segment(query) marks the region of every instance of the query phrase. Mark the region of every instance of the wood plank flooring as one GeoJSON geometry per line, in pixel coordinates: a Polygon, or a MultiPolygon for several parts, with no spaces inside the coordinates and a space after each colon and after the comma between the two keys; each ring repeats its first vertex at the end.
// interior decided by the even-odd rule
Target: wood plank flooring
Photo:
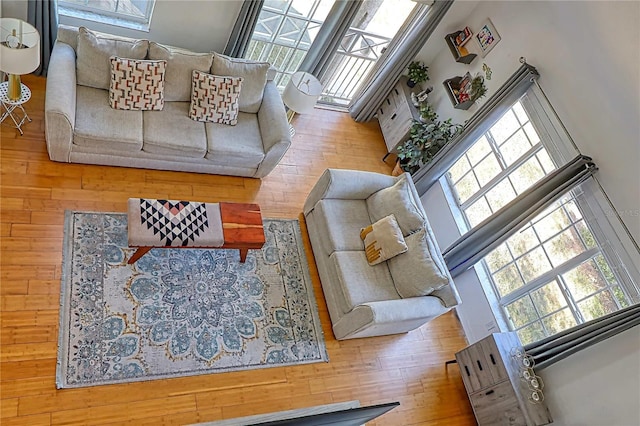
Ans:
{"type": "Polygon", "coordinates": [[[456,365],[445,369],[444,362],[467,344],[454,313],[449,313],[408,334],[337,342],[332,334],[328,315],[308,240],[305,244],[329,354],[330,363],[237,372],[147,382],[63,390],[55,390],[55,376],[64,209],[126,212],[128,197],[188,199],[210,202],[222,200],[260,204],[264,217],[299,218],[307,194],[326,167],[358,169],[390,174],[391,166],[380,161],[386,150],[377,123],[357,124],[344,113],[317,109],[313,114],[294,116],[296,132],[292,146],[279,166],[263,181],[244,178],[50,162],[48,158],[44,135],[44,78],[24,76],[34,96],[25,106],[33,122],[26,125],[24,137],[6,125],[1,126],[0,155],[1,188],[0,233],[1,350],[0,359],[0,425],[100,424],[168,425],[193,423],[357,399],[364,405],[398,400],[402,405],[370,425],[469,425],[476,424],[456,365]]]}

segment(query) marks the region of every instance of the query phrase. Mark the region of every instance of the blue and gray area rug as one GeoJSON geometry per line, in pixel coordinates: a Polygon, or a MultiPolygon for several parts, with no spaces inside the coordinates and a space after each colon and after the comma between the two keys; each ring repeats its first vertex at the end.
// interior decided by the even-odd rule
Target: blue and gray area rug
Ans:
{"type": "Polygon", "coordinates": [[[133,265],[125,263],[135,250],[127,247],[127,214],[74,212],[66,213],[57,376],[57,388],[68,388],[178,377],[219,372],[311,363],[328,360],[298,221],[264,219],[266,243],[262,250],[250,250],[245,263],[239,263],[239,250],[189,249],[153,249],[133,265]]]}

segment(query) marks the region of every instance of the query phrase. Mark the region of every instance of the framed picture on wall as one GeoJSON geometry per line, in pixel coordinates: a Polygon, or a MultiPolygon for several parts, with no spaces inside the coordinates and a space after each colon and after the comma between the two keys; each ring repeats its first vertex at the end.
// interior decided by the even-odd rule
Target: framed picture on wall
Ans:
{"type": "Polygon", "coordinates": [[[479,45],[482,57],[485,57],[487,53],[493,49],[493,48],[501,39],[490,19],[487,19],[480,27],[474,37],[479,45]]]}

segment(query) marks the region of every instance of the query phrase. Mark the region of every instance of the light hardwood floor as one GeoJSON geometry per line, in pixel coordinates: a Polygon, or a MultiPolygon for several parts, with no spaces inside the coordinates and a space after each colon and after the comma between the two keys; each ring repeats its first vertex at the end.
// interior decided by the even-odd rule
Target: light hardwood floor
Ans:
{"type": "Polygon", "coordinates": [[[187,199],[211,202],[221,200],[260,203],[265,217],[298,218],[309,190],[326,167],[347,168],[390,173],[391,166],[380,161],[386,150],[377,123],[357,124],[344,113],[317,109],[312,115],[296,115],[294,122],[297,132],[290,150],[277,168],[264,180],[50,162],[44,140],[44,78],[27,76],[23,79],[34,95],[25,106],[34,122],[26,124],[24,137],[3,124],[1,131],[1,214],[0,227],[1,249],[1,425],[95,424],[169,425],[193,423],[357,399],[364,405],[398,400],[402,405],[371,424],[380,425],[475,425],[457,366],[445,367],[444,362],[467,344],[458,321],[451,312],[408,334],[337,342],[332,334],[328,315],[308,240],[305,244],[330,359],[328,363],[217,374],[176,379],[65,390],[55,390],[55,376],[64,210],[69,209],[95,211],[125,211],[128,197],[187,199]]]}

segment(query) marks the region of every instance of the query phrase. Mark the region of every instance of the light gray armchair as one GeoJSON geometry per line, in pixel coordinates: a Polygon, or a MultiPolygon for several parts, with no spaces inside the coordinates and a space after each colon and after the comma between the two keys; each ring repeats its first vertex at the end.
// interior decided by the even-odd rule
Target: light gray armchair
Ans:
{"type": "Polygon", "coordinates": [[[459,298],[434,237],[423,208],[409,174],[394,177],[376,173],[347,170],[328,169],[320,178],[309,195],[304,206],[304,214],[335,336],[338,340],[408,332],[445,313],[459,303],[459,298]],[[368,226],[389,212],[395,214],[409,248],[407,252],[374,266],[368,264],[359,230],[368,226]],[[419,273],[427,260],[443,283],[434,290],[426,274],[419,273]],[[404,290],[399,292],[400,285],[406,285],[408,280],[410,285],[432,290],[428,294],[409,298],[404,290]],[[385,206],[376,206],[372,200],[381,190],[394,201],[385,206]]]}

